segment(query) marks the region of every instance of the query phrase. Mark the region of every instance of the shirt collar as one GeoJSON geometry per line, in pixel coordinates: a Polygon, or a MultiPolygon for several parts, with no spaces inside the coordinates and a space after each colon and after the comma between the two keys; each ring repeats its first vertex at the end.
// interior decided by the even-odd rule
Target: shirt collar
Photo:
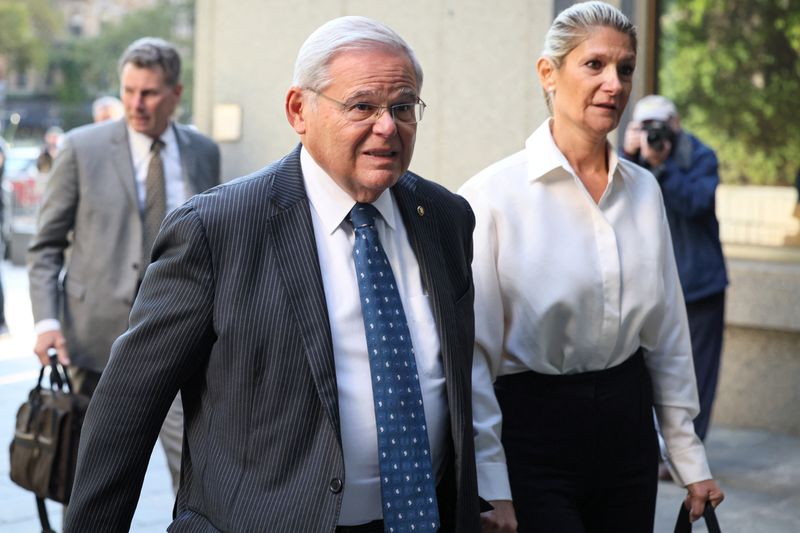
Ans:
{"type": "MultiPolygon", "coordinates": [[[[127,127],[129,142],[135,161],[145,156],[150,152],[154,139],[147,135],[134,130],[129,124],[127,127]]],[[[170,150],[177,147],[177,139],[171,121],[165,131],[161,134],[159,138],[165,145],[165,150],[170,150]]]]}
{"type": "MultiPolygon", "coordinates": [[[[554,140],[550,127],[552,119],[548,117],[531,135],[526,141],[525,146],[528,153],[529,181],[533,182],[543,177],[553,170],[561,167],[574,177],[578,177],[554,140]]],[[[609,177],[617,175],[618,157],[611,145],[607,142],[609,169],[609,177]]]]}
{"type": "MultiPolygon", "coordinates": [[[[347,220],[350,211],[356,203],[351,196],[334,181],[317,163],[303,145],[300,155],[301,166],[307,195],[312,208],[317,212],[325,232],[330,235],[342,226],[342,222],[347,220]]],[[[391,229],[395,229],[395,212],[390,190],[386,189],[373,204],[377,209],[386,223],[391,229]]]]}

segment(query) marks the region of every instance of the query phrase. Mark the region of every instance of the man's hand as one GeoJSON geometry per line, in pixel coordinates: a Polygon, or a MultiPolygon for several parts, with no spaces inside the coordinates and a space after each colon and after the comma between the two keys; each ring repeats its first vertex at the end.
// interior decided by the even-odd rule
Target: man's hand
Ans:
{"type": "Polygon", "coordinates": [[[631,157],[635,155],[640,150],[641,144],[641,131],[642,133],[641,123],[632,121],[627,125],[624,137],[623,150],[625,154],[631,157]]]}
{"type": "Polygon", "coordinates": [[[65,366],[70,364],[69,354],[66,345],[66,340],[60,330],[51,330],[40,333],[37,338],[34,351],[43,366],[47,366],[49,362],[48,350],[52,349],[56,349],[57,358],[60,363],[65,366]]]}
{"type": "Polygon", "coordinates": [[[517,522],[512,501],[508,500],[494,500],[489,502],[494,508],[493,510],[481,513],[481,524],[483,533],[517,533],[517,522]]]}
{"type": "Polygon", "coordinates": [[[704,511],[706,502],[710,501],[713,507],[717,507],[724,499],[724,493],[718,485],[713,479],[710,479],[687,485],[688,493],[683,505],[690,511],[690,522],[694,522],[702,516],[704,511]]]}

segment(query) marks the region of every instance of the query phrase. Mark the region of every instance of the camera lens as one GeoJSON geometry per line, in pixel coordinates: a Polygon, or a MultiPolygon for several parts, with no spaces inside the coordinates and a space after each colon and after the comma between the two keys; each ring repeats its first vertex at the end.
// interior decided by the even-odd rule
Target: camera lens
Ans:
{"type": "Polygon", "coordinates": [[[653,150],[660,151],[664,148],[664,139],[661,133],[657,130],[650,130],[647,135],[647,143],[653,150]]]}
{"type": "Polygon", "coordinates": [[[652,121],[650,122],[645,122],[643,126],[647,133],[647,144],[654,150],[659,151],[663,150],[666,141],[672,141],[673,134],[667,123],[659,121],[652,121]]]}

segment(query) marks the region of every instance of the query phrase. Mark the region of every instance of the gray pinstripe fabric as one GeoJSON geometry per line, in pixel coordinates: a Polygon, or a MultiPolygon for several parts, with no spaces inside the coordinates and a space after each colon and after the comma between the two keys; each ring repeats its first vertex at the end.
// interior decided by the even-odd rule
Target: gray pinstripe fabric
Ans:
{"type": "MultiPolygon", "coordinates": [[[[328,318],[309,208],[302,181],[298,150],[257,173],[228,183],[196,197],[168,216],[153,250],[155,261],[148,270],[132,312],[130,329],[117,340],[89,411],[82,436],[78,470],[65,531],[127,531],[158,428],[178,388],[184,397],[186,437],[181,488],[178,495],[177,517],[168,531],[334,532],[342,496],[329,488],[334,477],[347,482],[342,456],[336,382],[328,318]]],[[[451,420],[452,443],[446,474],[438,489],[443,531],[479,532],[478,505],[471,417],[471,359],[473,336],[471,267],[473,214],[464,200],[408,172],[393,189],[430,295],[441,341],[451,420]]]]}

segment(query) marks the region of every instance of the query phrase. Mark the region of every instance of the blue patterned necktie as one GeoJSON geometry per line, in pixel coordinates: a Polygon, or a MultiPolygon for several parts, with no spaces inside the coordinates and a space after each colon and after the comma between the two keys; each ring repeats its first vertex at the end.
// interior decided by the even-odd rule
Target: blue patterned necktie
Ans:
{"type": "Polygon", "coordinates": [[[414,352],[404,311],[392,270],[375,228],[376,208],[370,204],[357,203],[349,214],[356,235],[353,253],[365,326],[369,356],[376,421],[384,526],[386,533],[407,533],[438,530],[439,520],[434,479],[421,390],[414,352]]]}

